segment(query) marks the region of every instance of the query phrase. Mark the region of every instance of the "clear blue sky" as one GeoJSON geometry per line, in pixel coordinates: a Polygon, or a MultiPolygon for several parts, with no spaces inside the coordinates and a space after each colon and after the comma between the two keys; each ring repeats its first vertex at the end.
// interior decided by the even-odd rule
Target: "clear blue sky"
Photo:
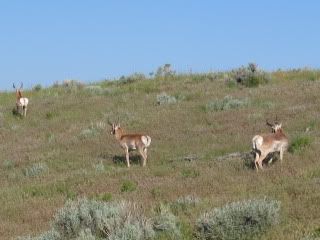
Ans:
{"type": "Polygon", "coordinates": [[[224,70],[255,62],[264,69],[291,68],[304,67],[319,68],[320,58],[320,1],[312,0],[301,1],[269,0],[259,1],[249,0],[203,1],[175,0],[150,1],[82,0],[57,0],[53,1],[35,0],[0,0],[0,90],[11,88],[13,82],[23,82],[29,88],[37,84],[47,86],[65,79],[75,79],[83,81],[97,81],[107,78],[112,78],[137,72],[148,74],[162,64],[169,63],[178,71],[188,71],[191,67],[193,71],[224,70]]]}

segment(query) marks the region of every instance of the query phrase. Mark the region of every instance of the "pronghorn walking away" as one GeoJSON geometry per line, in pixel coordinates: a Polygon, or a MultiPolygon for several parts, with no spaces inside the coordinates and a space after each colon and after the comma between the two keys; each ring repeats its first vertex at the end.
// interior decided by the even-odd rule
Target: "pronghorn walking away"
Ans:
{"type": "Polygon", "coordinates": [[[22,94],[23,83],[21,83],[20,88],[16,88],[14,83],[13,82],[13,87],[16,91],[16,109],[18,113],[20,112],[19,109],[22,109],[22,116],[26,117],[27,110],[27,106],[29,101],[28,98],[23,97],[22,94]]]}
{"type": "Polygon", "coordinates": [[[258,168],[263,169],[262,163],[269,153],[280,152],[280,159],[282,164],[283,155],[284,151],[288,148],[288,139],[284,133],[282,129],[282,124],[275,121],[273,125],[267,121],[267,125],[271,127],[272,129],[272,133],[268,134],[258,135],[254,136],[252,140],[253,150],[255,153],[255,166],[258,171],[258,168]]]}
{"type": "Polygon", "coordinates": [[[126,155],[126,159],[127,167],[130,167],[129,152],[131,150],[138,150],[143,159],[142,166],[146,166],[147,156],[147,147],[149,147],[151,143],[151,137],[147,135],[141,134],[124,134],[123,130],[120,126],[120,124],[109,123],[112,127],[112,129],[111,134],[115,135],[115,137],[120,144],[120,145],[124,150],[126,155]]]}

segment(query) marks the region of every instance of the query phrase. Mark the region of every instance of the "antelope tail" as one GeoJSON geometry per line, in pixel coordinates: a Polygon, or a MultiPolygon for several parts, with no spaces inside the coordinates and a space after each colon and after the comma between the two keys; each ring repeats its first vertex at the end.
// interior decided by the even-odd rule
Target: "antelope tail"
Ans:
{"type": "Polygon", "coordinates": [[[262,144],[262,140],[263,141],[260,136],[255,136],[252,141],[253,147],[253,152],[257,153],[260,157],[261,155],[261,150],[260,152],[259,148],[262,144]]]}
{"type": "Polygon", "coordinates": [[[260,156],[261,156],[261,152],[257,147],[256,141],[255,143],[254,141],[253,152],[254,152],[258,154],[260,156]]]}
{"type": "Polygon", "coordinates": [[[146,135],[147,136],[142,136],[141,139],[143,143],[145,146],[145,147],[149,147],[151,143],[151,137],[146,135]]]}

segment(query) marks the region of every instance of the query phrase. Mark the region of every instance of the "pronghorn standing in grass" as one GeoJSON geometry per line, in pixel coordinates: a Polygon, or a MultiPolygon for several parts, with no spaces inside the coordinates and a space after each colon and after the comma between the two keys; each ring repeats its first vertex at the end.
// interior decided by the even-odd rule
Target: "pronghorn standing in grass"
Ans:
{"type": "Polygon", "coordinates": [[[115,137],[120,144],[120,145],[124,150],[126,155],[126,159],[127,167],[130,167],[129,152],[131,150],[138,150],[143,159],[142,166],[146,166],[147,156],[147,147],[149,147],[151,143],[151,137],[147,135],[141,134],[124,134],[124,132],[119,123],[116,124],[108,122],[112,127],[112,129],[111,134],[115,135],[115,137]]]}
{"type": "Polygon", "coordinates": [[[272,124],[267,121],[267,125],[271,127],[272,129],[272,133],[268,134],[258,135],[254,136],[252,140],[253,150],[255,153],[255,166],[258,171],[258,167],[263,170],[262,163],[265,158],[266,158],[269,153],[280,152],[280,159],[282,164],[283,155],[284,151],[288,148],[288,139],[284,133],[282,129],[282,124],[277,122],[277,121],[272,124]]]}
{"type": "Polygon", "coordinates": [[[22,116],[26,117],[27,110],[27,106],[29,101],[28,98],[23,97],[22,94],[23,83],[21,83],[20,88],[16,88],[14,83],[13,82],[13,87],[16,91],[16,109],[18,113],[20,112],[19,109],[22,108],[22,116]]]}

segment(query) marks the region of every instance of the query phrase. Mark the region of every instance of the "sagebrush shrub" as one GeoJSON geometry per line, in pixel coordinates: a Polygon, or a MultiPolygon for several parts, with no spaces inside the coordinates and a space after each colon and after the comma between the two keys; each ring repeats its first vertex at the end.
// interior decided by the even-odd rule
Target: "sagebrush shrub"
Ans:
{"type": "Polygon", "coordinates": [[[88,128],[84,129],[80,132],[79,137],[80,139],[84,139],[94,137],[102,133],[105,128],[105,123],[101,122],[96,122],[94,125],[93,121],[90,126],[88,128]]]}
{"type": "Polygon", "coordinates": [[[60,83],[57,80],[53,85],[53,87],[56,88],[60,88],[65,90],[65,92],[70,93],[74,93],[81,89],[85,86],[82,82],[81,82],[77,80],[67,79],[60,83]]]}
{"type": "Polygon", "coordinates": [[[199,218],[196,224],[198,237],[201,239],[211,239],[209,240],[217,239],[221,240],[226,239],[250,239],[257,235],[262,233],[273,225],[278,224],[279,220],[280,202],[264,198],[231,203],[221,208],[216,208],[211,211],[204,214],[199,218]]]}
{"type": "Polygon", "coordinates": [[[84,90],[91,95],[106,95],[110,93],[110,89],[105,89],[98,85],[89,85],[84,87],[84,90]]]}
{"type": "MultiPolygon", "coordinates": [[[[154,236],[154,230],[153,230],[151,222],[145,219],[141,219],[141,221],[129,221],[131,220],[126,221],[123,225],[119,225],[117,231],[114,231],[109,235],[108,240],[137,240],[152,239],[154,236]]],[[[132,216],[129,216],[129,220],[130,218],[132,216]]]]}
{"type": "Polygon", "coordinates": [[[102,161],[101,161],[98,163],[93,165],[93,169],[94,168],[96,172],[104,172],[105,171],[105,167],[102,161]]]}
{"type": "Polygon", "coordinates": [[[171,208],[175,213],[178,211],[187,211],[199,204],[201,200],[197,197],[193,195],[188,195],[179,198],[174,202],[171,204],[171,208]]]}
{"type": "Polygon", "coordinates": [[[257,65],[253,63],[249,63],[247,67],[241,67],[237,69],[231,71],[228,81],[233,81],[239,84],[243,85],[247,87],[255,87],[261,84],[264,84],[270,81],[271,77],[271,75],[259,69],[258,69],[257,65]]]}
{"type": "Polygon", "coordinates": [[[40,91],[42,89],[42,85],[40,84],[38,84],[34,86],[33,89],[35,91],[40,91]]]}
{"type": "Polygon", "coordinates": [[[157,95],[157,103],[158,105],[169,104],[173,104],[177,102],[177,99],[173,96],[168,95],[168,94],[164,92],[162,93],[157,95]]]}
{"type": "Polygon", "coordinates": [[[114,203],[106,202],[100,202],[92,200],[81,199],[77,201],[68,201],[64,207],[58,211],[54,219],[53,226],[56,231],[65,239],[69,239],[79,237],[84,230],[91,233],[98,238],[115,239],[135,239],[139,240],[148,239],[152,237],[154,233],[152,228],[152,224],[141,214],[137,210],[134,205],[127,202],[114,203]]]}
{"type": "Polygon", "coordinates": [[[242,100],[236,99],[231,96],[227,95],[221,100],[210,101],[210,102],[205,105],[204,109],[206,112],[215,111],[222,111],[232,109],[236,109],[248,105],[248,100],[242,100]]]}
{"type": "Polygon", "coordinates": [[[320,236],[315,236],[311,234],[311,235],[304,236],[304,237],[299,240],[320,240],[320,236]]]}
{"type": "Polygon", "coordinates": [[[153,226],[154,224],[154,230],[159,233],[163,233],[167,235],[176,237],[176,238],[180,237],[181,233],[179,228],[178,221],[177,217],[171,212],[169,207],[165,205],[161,204],[155,211],[156,211],[156,217],[155,215],[153,226]]]}
{"type": "Polygon", "coordinates": [[[91,128],[84,129],[80,132],[79,137],[80,139],[84,139],[92,137],[97,136],[98,132],[97,129],[90,127],[91,128]]]}
{"type": "Polygon", "coordinates": [[[18,237],[17,240],[62,240],[62,239],[58,232],[54,230],[50,230],[50,231],[44,233],[38,236],[34,237],[27,236],[23,237],[18,237]]]}
{"type": "Polygon", "coordinates": [[[95,236],[92,233],[90,229],[83,229],[85,230],[81,230],[78,237],[77,236],[76,240],[96,240],[95,236]]]}
{"type": "Polygon", "coordinates": [[[33,177],[38,176],[48,171],[49,168],[48,167],[46,163],[41,163],[35,163],[31,166],[24,169],[23,172],[25,176],[29,177],[33,177]]]}
{"type": "Polygon", "coordinates": [[[320,240],[320,227],[317,228],[312,232],[300,239],[301,240],[320,240]]]}
{"type": "Polygon", "coordinates": [[[173,70],[171,64],[165,64],[162,66],[158,67],[158,68],[156,72],[155,77],[167,77],[174,76],[176,72],[173,70]]]}
{"type": "Polygon", "coordinates": [[[146,80],[146,76],[142,73],[134,73],[128,76],[121,76],[119,80],[119,83],[122,84],[128,84],[142,80],[146,80]]]}
{"type": "Polygon", "coordinates": [[[10,160],[4,160],[2,164],[2,166],[6,169],[10,169],[14,168],[14,162],[10,160]]]}

